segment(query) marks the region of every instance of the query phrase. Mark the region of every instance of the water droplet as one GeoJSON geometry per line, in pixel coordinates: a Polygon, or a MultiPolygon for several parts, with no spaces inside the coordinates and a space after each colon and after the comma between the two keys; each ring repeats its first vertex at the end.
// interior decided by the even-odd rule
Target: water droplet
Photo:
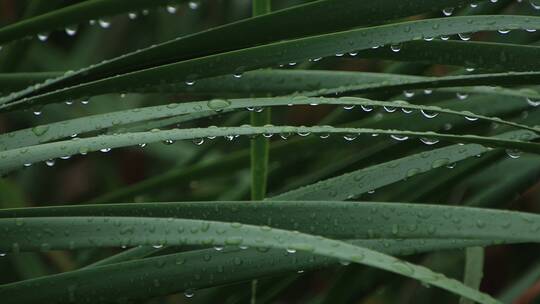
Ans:
{"type": "Polygon", "coordinates": [[[457,94],[456,92],[456,97],[460,100],[464,100],[468,98],[469,95],[465,93],[462,93],[458,92],[457,94]]]}
{"type": "Polygon", "coordinates": [[[432,164],[432,168],[434,169],[448,165],[450,161],[446,158],[442,158],[442,159],[435,160],[432,164]]]}
{"type": "Polygon", "coordinates": [[[540,99],[526,98],[527,102],[530,106],[536,107],[540,106],[540,99]]]}
{"type": "Polygon", "coordinates": [[[390,46],[390,50],[391,48],[392,52],[396,52],[396,53],[400,51],[401,49],[401,45],[399,44],[394,44],[390,46]]]}
{"type": "Polygon", "coordinates": [[[55,165],[55,161],[54,159],[50,159],[45,162],[48,167],[53,167],[55,165]]]}
{"type": "Polygon", "coordinates": [[[172,5],[167,5],[166,7],[166,11],[171,14],[175,14],[177,11],[177,7],[172,5]]]}
{"type": "Polygon", "coordinates": [[[41,33],[37,34],[37,37],[39,41],[44,42],[48,40],[49,34],[50,33],[41,33]]]}
{"type": "Polygon", "coordinates": [[[466,120],[471,121],[475,121],[479,119],[480,118],[472,116],[474,115],[474,114],[468,111],[463,111],[462,114],[466,115],[464,116],[466,120]]]}
{"type": "Polygon", "coordinates": [[[32,127],[32,132],[37,136],[41,136],[45,134],[49,129],[49,126],[45,125],[41,125],[43,126],[37,126],[33,128],[32,127]]]}
{"type": "Polygon", "coordinates": [[[90,101],[90,99],[88,98],[84,98],[80,101],[82,105],[88,105],[90,101]]]}
{"type": "Polygon", "coordinates": [[[533,9],[538,10],[540,10],[540,0],[530,0],[529,2],[533,9]]]}
{"type": "Polygon", "coordinates": [[[128,14],[128,18],[131,20],[135,20],[138,16],[139,15],[135,12],[129,12],[128,14]]]}
{"type": "Polygon", "coordinates": [[[86,147],[83,147],[79,148],[79,152],[81,155],[85,155],[88,153],[89,149],[86,147]]]}
{"type": "Polygon", "coordinates": [[[194,297],[194,292],[191,290],[186,290],[184,293],[184,295],[186,298],[190,298],[194,297]]]}
{"type": "Polygon", "coordinates": [[[202,138],[196,138],[192,140],[195,145],[202,145],[204,143],[204,139],[202,138]]]}
{"type": "Polygon", "coordinates": [[[287,253],[293,254],[296,253],[296,249],[290,248],[288,248],[286,249],[287,253]]]}
{"type": "Polygon", "coordinates": [[[344,105],[343,108],[345,110],[350,110],[354,109],[355,105],[344,105]]]}
{"type": "Polygon", "coordinates": [[[340,260],[339,263],[343,266],[347,266],[351,264],[351,262],[346,260],[340,260]]]}
{"type": "Polygon", "coordinates": [[[366,112],[370,112],[373,111],[373,108],[369,106],[365,105],[362,105],[360,106],[362,110],[366,112]]]}
{"type": "Polygon", "coordinates": [[[418,174],[422,171],[421,170],[417,168],[412,168],[407,171],[406,176],[409,178],[418,174]]]}
{"type": "Polygon", "coordinates": [[[454,8],[446,8],[442,10],[443,15],[446,16],[451,16],[453,14],[454,8]]]}
{"type": "Polygon", "coordinates": [[[403,91],[403,95],[407,98],[411,98],[414,97],[415,93],[412,91],[403,91]]]}
{"type": "Polygon", "coordinates": [[[471,35],[468,33],[459,33],[458,35],[461,40],[465,41],[469,41],[471,39],[471,35]]]}
{"type": "Polygon", "coordinates": [[[522,153],[520,150],[514,149],[508,149],[507,148],[506,153],[510,158],[515,159],[516,159],[520,157],[522,153]]]}
{"type": "Polygon", "coordinates": [[[428,118],[429,119],[435,118],[440,113],[434,112],[430,112],[426,111],[423,109],[420,110],[420,111],[424,117],[428,118]]]}
{"type": "Polygon", "coordinates": [[[188,4],[189,8],[193,10],[194,10],[198,9],[200,5],[199,1],[190,1],[188,4]]]}
{"type": "Polygon", "coordinates": [[[111,148],[104,148],[100,149],[101,152],[106,153],[111,151],[111,148]]]}
{"type": "Polygon", "coordinates": [[[162,142],[166,145],[170,145],[174,144],[174,140],[170,139],[168,139],[162,142]]]}
{"type": "Polygon", "coordinates": [[[217,112],[222,110],[230,106],[231,105],[230,101],[223,99],[215,99],[208,101],[207,106],[211,109],[217,112]]]}
{"type": "Polygon", "coordinates": [[[410,137],[403,135],[394,134],[390,135],[391,138],[398,141],[404,141],[408,139],[410,137]]]}
{"type": "Polygon", "coordinates": [[[419,139],[421,140],[420,141],[425,144],[428,145],[433,145],[438,143],[439,141],[438,139],[432,138],[427,138],[423,137],[419,139]]]}
{"type": "Polygon", "coordinates": [[[508,29],[500,29],[499,28],[498,33],[503,34],[507,34],[511,31],[508,29]]]}
{"type": "Polygon", "coordinates": [[[78,28],[75,24],[74,26],[70,26],[65,28],[65,31],[68,36],[72,36],[76,35],[78,28]]]}
{"type": "Polygon", "coordinates": [[[425,95],[429,95],[433,93],[433,90],[431,89],[424,89],[424,91],[423,91],[425,95]]]}
{"type": "Polygon", "coordinates": [[[280,132],[280,136],[283,140],[287,140],[291,135],[292,137],[292,133],[288,132],[282,132],[281,134],[280,132]]]}
{"type": "Polygon", "coordinates": [[[342,137],[347,141],[354,141],[357,137],[357,135],[355,134],[347,134],[342,137]]]}
{"type": "Polygon", "coordinates": [[[153,248],[158,249],[163,248],[163,245],[161,244],[155,244],[157,245],[152,245],[153,248]]]}
{"type": "Polygon", "coordinates": [[[395,107],[383,106],[383,108],[386,112],[391,113],[395,112],[396,110],[396,108],[395,107]]]}
{"type": "Polygon", "coordinates": [[[98,23],[101,28],[105,29],[109,28],[111,24],[110,21],[104,20],[105,19],[102,19],[98,20],[98,23]]]}

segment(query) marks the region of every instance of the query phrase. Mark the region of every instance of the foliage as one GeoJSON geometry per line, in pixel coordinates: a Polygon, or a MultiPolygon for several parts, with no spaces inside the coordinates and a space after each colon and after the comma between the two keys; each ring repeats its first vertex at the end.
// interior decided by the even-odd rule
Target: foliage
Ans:
{"type": "Polygon", "coordinates": [[[398,0],[295,0],[213,1],[151,0],[9,1],[0,13],[0,224],[0,303],[332,303],[456,303],[511,303],[535,298],[540,273],[537,259],[540,225],[537,182],[540,171],[538,64],[540,17],[540,1],[398,0]]]}

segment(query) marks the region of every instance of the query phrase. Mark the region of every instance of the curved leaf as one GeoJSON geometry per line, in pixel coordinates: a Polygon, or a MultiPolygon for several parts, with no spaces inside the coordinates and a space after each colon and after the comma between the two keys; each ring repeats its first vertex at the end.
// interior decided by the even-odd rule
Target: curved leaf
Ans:
{"type": "MultiPolygon", "coordinates": [[[[0,219],[0,227],[9,230],[10,234],[0,240],[0,250],[38,250],[86,248],[116,246],[128,244],[135,245],[161,244],[166,245],[241,245],[257,247],[282,249],[295,252],[301,251],[367,265],[410,277],[482,303],[499,303],[495,299],[472,289],[455,280],[433,272],[424,267],[411,264],[381,253],[347,243],[300,233],[296,233],[283,230],[232,223],[179,219],[134,218],[126,217],[46,218],[0,219]]],[[[5,288],[0,286],[0,296],[5,288]]]]}
{"type": "MultiPolygon", "coordinates": [[[[271,249],[264,252],[254,249],[239,250],[232,246],[219,251],[213,249],[199,250],[148,258],[140,260],[98,267],[94,269],[85,269],[14,283],[0,287],[0,292],[5,295],[6,303],[21,303],[22,297],[29,302],[44,301],[68,302],[74,298],[80,302],[102,303],[111,300],[137,300],[189,290],[236,282],[266,275],[281,274],[294,271],[315,269],[337,263],[337,260],[298,251],[294,254],[285,254],[283,250],[271,249]],[[116,283],[111,284],[102,277],[108,277],[116,283]],[[107,298],[96,297],[95,294],[106,294],[107,298]],[[207,271],[197,272],[202,266],[207,271]],[[153,286],[148,293],[148,286],[153,286]],[[40,293],[34,292],[39,287],[40,293]]],[[[434,250],[460,248],[473,245],[486,245],[486,242],[474,240],[391,240],[357,240],[350,243],[389,254],[401,255],[434,250]]]]}
{"type": "MultiPolygon", "coordinates": [[[[28,147],[19,148],[0,152],[0,172],[6,173],[21,166],[52,159],[79,154],[84,155],[88,153],[100,150],[106,152],[114,148],[157,142],[171,142],[178,140],[224,137],[232,139],[242,135],[263,135],[282,134],[288,137],[294,133],[309,135],[311,133],[332,134],[342,134],[346,137],[356,137],[360,135],[387,135],[402,140],[411,137],[421,137],[446,140],[451,142],[466,143],[476,143],[488,146],[492,146],[519,150],[525,152],[540,153],[540,144],[516,139],[515,133],[511,139],[487,137],[472,135],[459,135],[425,132],[356,128],[312,127],[295,127],[289,126],[277,127],[273,126],[257,127],[246,126],[242,127],[217,127],[186,129],[156,130],[145,132],[128,133],[113,135],[108,135],[49,143],[28,147]]],[[[534,136],[534,133],[525,133],[520,139],[529,139],[534,136]]],[[[449,162],[441,162],[439,166],[447,165],[449,162]]]]}
{"type": "MultiPolygon", "coordinates": [[[[120,91],[135,87],[148,86],[166,82],[178,82],[185,81],[191,83],[198,78],[237,73],[277,64],[281,64],[330,55],[367,49],[376,46],[422,39],[421,37],[446,35],[476,31],[497,30],[501,28],[509,29],[540,28],[540,17],[510,16],[472,16],[412,21],[353,30],[285,41],[183,61],[111,77],[65,88],[33,97],[25,97],[29,94],[46,90],[48,86],[60,82],[62,78],[52,80],[25,90],[14,93],[0,99],[0,111],[18,107],[27,104],[31,105],[58,102],[68,99],[105,93],[113,90],[120,91]]],[[[67,76],[88,72],[85,69],[77,72],[67,74],[67,76]]]]}
{"type": "MultiPolygon", "coordinates": [[[[496,118],[478,115],[468,111],[457,111],[433,106],[413,105],[404,101],[384,102],[352,97],[336,98],[319,98],[303,96],[293,97],[259,98],[242,99],[214,100],[176,104],[174,103],[162,106],[139,108],[84,117],[35,127],[12,132],[0,135],[0,150],[6,150],[48,142],[69,137],[73,134],[81,134],[134,123],[156,119],[195,113],[200,113],[205,117],[215,114],[219,114],[223,111],[216,112],[214,105],[218,103],[228,103],[227,110],[261,107],[267,107],[291,105],[308,105],[312,104],[358,106],[369,108],[374,107],[383,107],[390,111],[400,109],[409,113],[414,110],[421,111],[427,115],[437,115],[432,113],[441,113],[461,116],[470,119],[480,119],[536,132],[540,130],[536,127],[532,127],[496,118]]],[[[193,116],[194,119],[200,116],[193,116]]]]}

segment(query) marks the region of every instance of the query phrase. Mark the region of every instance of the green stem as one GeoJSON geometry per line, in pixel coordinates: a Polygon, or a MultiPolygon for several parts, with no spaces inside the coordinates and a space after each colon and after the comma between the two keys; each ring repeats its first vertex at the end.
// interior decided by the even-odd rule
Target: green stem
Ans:
{"type": "MultiPolygon", "coordinates": [[[[269,139],[260,136],[251,140],[251,174],[252,178],[251,193],[251,200],[264,200],[266,193],[268,164],[269,154],[269,139]]],[[[259,113],[255,112],[251,114],[251,125],[256,126],[263,126],[271,122],[271,109],[266,109],[259,113]]]]}
{"type": "Polygon", "coordinates": [[[253,16],[263,15],[269,13],[271,10],[271,0],[252,0],[252,8],[253,16]]]}
{"type": "MultiPolygon", "coordinates": [[[[269,140],[263,137],[257,137],[251,141],[251,173],[252,177],[251,194],[251,200],[263,200],[266,194],[267,174],[268,169],[269,147],[269,140]]],[[[253,112],[251,115],[251,125],[256,126],[263,126],[271,122],[271,114],[270,109],[264,109],[261,113],[253,112]]],[[[263,15],[269,13],[271,10],[271,0],[252,0],[253,10],[253,16],[263,15]]]]}
{"type": "MultiPolygon", "coordinates": [[[[252,180],[251,189],[251,200],[263,200],[266,196],[269,150],[269,140],[264,137],[258,137],[251,140],[251,176],[252,180]]],[[[263,126],[271,122],[271,109],[264,109],[261,113],[253,112],[250,118],[252,126],[263,126]]],[[[252,8],[253,16],[263,15],[269,13],[271,10],[271,0],[252,0],[252,8]]],[[[256,304],[257,280],[253,280],[251,286],[251,304],[256,304]]]]}

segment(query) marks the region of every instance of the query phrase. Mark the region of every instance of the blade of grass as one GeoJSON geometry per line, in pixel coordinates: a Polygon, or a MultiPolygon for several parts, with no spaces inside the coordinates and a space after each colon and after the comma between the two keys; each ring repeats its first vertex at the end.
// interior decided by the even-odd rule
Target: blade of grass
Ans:
{"type": "MultiPolygon", "coordinates": [[[[284,254],[282,250],[271,249],[265,252],[251,248],[243,250],[232,247],[226,247],[220,251],[209,249],[192,251],[149,258],[128,262],[103,266],[92,269],[83,269],[50,276],[43,278],[18,282],[8,285],[11,293],[18,295],[27,294],[30,301],[44,301],[48,299],[56,301],[69,301],[69,293],[64,292],[66,288],[76,288],[74,295],[79,302],[102,303],[112,299],[142,300],[157,296],[198,289],[248,280],[257,277],[314,269],[337,264],[338,260],[328,258],[299,251],[294,254],[284,254]],[[108,284],[101,278],[110,278],[115,281],[114,285],[108,284]],[[37,287],[48,286],[38,293],[34,292],[37,287]],[[196,270],[203,266],[207,271],[201,272],[196,270]],[[151,295],[147,291],[147,286],[152,286],[151,295]],[[95,296],[105,294],[107,298],[95,296]],[[195,270],[199,275],[192,275],[195,270]]],[[[478,245],[487,245],[488,243],[476,240],[423,240],[358,240],[351,243],[389,254],[398,255],[405,255],[413,253],[456,248],[478,245]]]]}
{"type": "Polygon", "coordinates": [[[431,41],[414,41],[401,44],[400,52],[394,52],[387,48],[381,48],[369,50],[362,52],[362,58],[372,58],[401,61],[410,61],[434,64],[442,64],[447,65],[462,66],[484,70],[527,71],[538,70],[540,67],[537,63],[531,61],[529,56],[538,56],[540,49],[538,46],[534,46],[502,43],[462,41],[450,40],[446,41],[435,40],[431,41]]]}
{"type": "MultiPolygon", "coordinates": [[[[434,169],[434,165],[442,159],[447,160],[446,164],[440,166],[448,165],[453,163],[488,151],[486,148],[477,145],[451,146],[417,154],[359,170],[329,179],[276,196],[274,199],[318,199],[344,200],[378,188],[403,179],[434,169]]],[[[508,132],[500,137],[517,136],[515,132],[508,132]]]]}
{"type": "MultiPolygon", "coordinates": [[[[458,143],[473,143],[493,147],[503,148],[534,153],[540,153],[540,144],[522,140],[528,140],[536,135],[532,132],[526,131],[517,137],[515,133],[510,139],[506,138],[487,137],[474,135],[461,135],[411,131],[375,129],[357,128],[313,127],[272,126],[258,127],[245,126],[241,127],[235,127],[180,129],[174,129],[163,131],[155,130],[147,132],[126,133],[115,135],[108,135],[49,143],[28,147],[19,148],[0,152],[0,172],[6,173],[26,165],[67,156],[98,151],[107,152],[114,148],[138,145],[142,143],[167,142],[178,140],[191,140],[212,137],[233,137],[245,135],[251,136],[256,135],[280,134],[285,137],[295,133],[303,135],[310,134],[337,134],[356,137],[362,135],[372,136],[372,134],[392,136],[402,140],[411,137],[416,137],[448,141],[458,143]]],[[[443,158],[432,163],[429,167],[438,167],[450,164],[450,158],[443,158]]],[[[477,149],[489,149],[478,145],[477,149]]]]}
{"type": "Polygon", "coordinates": [[[0,28],[0,44],[4,44],[14,40],[23,38],[56,29],[70,26],[93,19],[103,18],[107,16],[141,10],[147,8],[182,2],[186,2],[186,0],[94,0],[89,0],[81,3],[71,5],[40,15],[24,19],[18,22],[0,28]]]}
{"type": "MultiPolygon", "coordinates": [[[[466,260],[464,274],[464,282],[466,285],[478,290],[480,286],[482,279],[483,275],[484,253],[484,249],[480,247],[470,247],[465,250],[466,260]]],[[[460,301],[461,304],[474,304],[467,299],[461,298],[460,301]]]]}
{"type": "MultiPolygon", "coordinates": [[[[119,75],[69,87],[31,97],[27,97],[31,93],[40,92],[61,80],[52,80],[25,90],[14,93],[0,99],[0,110],[6,110],[18,107],[64,101],[70,99],[101,94],[112,90],[121,91],[134,87],[159,84],[165,82],[178,82],[187,81],[191,83],[195,75],[200,78],[237,73],[239,68],[246,71],[277,64],[302,61],[306,59],[332,55],[342,52],[351,52],[370,48],[376,46],[421,39],[422,37],[454,34],[474,31],[506,29],[540,28],[540,17],[510,16],[471,16],[413,21],[353,30],[297,39],[285,41],[208,56],[119,75]]],[[[533,76],[529,75],[523,80],[536,81],[533,76]]]]}
{"type": "MultiPolygon", "coordinates": [[[[272,42],[341,30],[362,25],[379,23],[384,21],[465,4],[467,0],[442,0],[434,4],[426,0],[416,0],[403,3],[400,10],[394,10],[393,0],[381,0],[374,3],[366,3],[353,0],[320,0],[229,24],[169,41],[113,59],[58,79],[53,83],[73,83],[77,80],[86,79],[85,81],[117,74],[118,70],[129,72],[162,64],[215,54],[272,42]],[[316,18],[318,21],[315,25],[311,20],[316,18]],[[297,18],[298,14],[305,18],[297,18]],[[256,33],[251,29],[257,28],[256,33]]],[[[140,0],[134,1],[122,1],[123,5],[119,5],[117,0],[93,0],[42,16],[20,22],[0,31],[9,40],[31,33],[36,34],[43,31],[49,24],[55,28],[68,26],[81,20],[80,16],[89,17],[96,10],[100,12],[100,17],[107,13],[127,12],[135,6],[146,6],[165,3],[163,0],[157,1],[140,0]]]]}
{"type": "MultiPolygon", "coordinates": [[[[0,218],[10,219],[26,219],[48,217],[96,217],[100,216],[117,217],[156,217],[165,220],[169,218],[200,219],[225,222],[238,221],[244,224],[255,225],[263,225],[268,224],[275,228],[298,231],[336,239],[387,238],[410,239],[472,239],[490,241],[494,244],[524,242],[540,242],[540,237],[537,232],[540,221],[540,215],[518,212],[477,208],[423,204],[371,202],[307,201],[287,201],[274,200],[259,202],[255,204],[250,201],[212,202],[143,203],[135,204],[116,204],[46,207],[0,210],[0,218]]],[[[146,243],[154,246],[159,243],[146,243]]],[[[128,238],[132,234],[125,234],[128,238]]]]}
{"type": "MultiPolygon", "coordinates": [[[[0,135],[0,150],[6,150],[39,144],[70,137],[73,133],[81,135],[90,132],[100,131],[104,129],[113,128],[114,133],[122,131],[121,126],[161,118],[165,118],[184,115],[174,119],[174,122],[184,121],[221,114],[225,110],[229,111],[253,107],[267,107],[291,105],[308,105],[312,104],[327,105],[339,105],[372,107],[418,111],[432,115],[431,113],[441,113],[461,116],[466,118],[483,120],[537,132],[538,128],[503,120],[499,118],[475,114],[469,111],[460,111],[447,109],[435,106],[414,105],[403,101],[386,102],[374,101],[368,99],[351,97],[335,98],[326,98],[299,96],[293,97],[257,98],[242,99],[214,100],[184,103],[172,103],[167,105],[133,109],[90,116],[33,127],[0,135]],[[216,112],[214,106],[219,103],[223,103],[224,108],[216,112]],[[185,114],[196,114],[190,117],[185,114]]],[[[256,150],[261,152],[261,157],[267,160],[268,156],[265,148],[269,143],[259,145],[256,150]]],[[[267,166],[262,166],[255,171],[262,173],[254,175],[260,177],[261,181],[266,179],[263,168],[267,166]]],[[[146,131],[151,129],[152,123],[145,128],[137,128],[136,131],[146,131]]],[[[263,114],[263,118],[269,118],[263,114]]],[[[255,116],[261,113],[254,113],[255,116]]]]}
{"type": "MultiPolygon", "coordinates": [[[[0,241],[0,250],[38,250],[88,248],[118,246],[125,244],[140,245],[154,244],[181,245],[241,245],[281,249],[292,251],[302,251],[362,264],[382,269],[416,279],[482,303],[500,303],[488,295],[474,290],[457,281],[435,273],[427,269],[366,248],[352,245],[344,242],[283,230],[231,223],[196,220],[146,218],[110,217],[65,218],[50,218],[0,219],[0,226],[12,232],[0,241]],[[40,234],[45,230],[40,239],[26,238],[25,236],[40,234]],[[65,230],[69,231],[69,237],[64,234],[65,230]],[[171,234],[172,229],[176,232],[171,234]]],[[[5,294],[10,288],[2,287],[1,291],[5,294]]],[[[15,299],[23,299],[26,295],[19,294],[15,299]]]]}

